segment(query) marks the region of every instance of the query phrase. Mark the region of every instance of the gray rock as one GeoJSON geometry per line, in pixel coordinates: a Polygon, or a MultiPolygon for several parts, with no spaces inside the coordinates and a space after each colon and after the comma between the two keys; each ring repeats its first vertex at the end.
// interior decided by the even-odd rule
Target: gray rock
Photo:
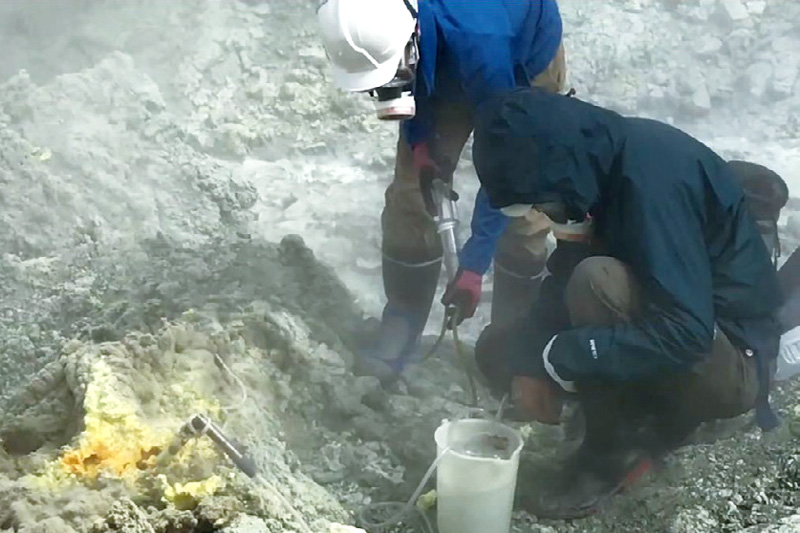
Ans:
{"type": "Polygon", "coordinates": [[[707,509],[700,507],[693,507],[695,508],[681,510],[675,518],[669,528],[669,533],[710,533],[718,531],[719,523],[711,514],[707,509]]]}
{"type": "Polygon", "coordinates": [[[779,36],[773,39],[771,43],[771,47],[775,54],[780,56],[780,59],[784,59],[785,54],[791,56],[800,53],[800,39],[794,36],[786,35],[782,36],[779,36]]]}
{"type": "Polygon", "coordinates": [[[240,515],[232,524],[221,529],[221,533],[271,533],[270,529],[262,519],[248,515],[240,515]]]}
{"type": "Polygon", "coordinates": [[[711,100],[707,85],[704,83],[695,89],[695,91],[692,95],[692,109],[699,114],[705,114],[712,110],[711,100]]]}
{"type": "Polygon", "coordinates": [[[767,6],[767,2],[763,0],[750,0],[746,2],[746,7],[748,11],[751,15],[758,16],[762,15],[765,11],[767,6]]]}
{"type": "Polygon", "coordinates": [[[272,8],[267,0],[245,0],[250,6],[251,11],[259,16],[266,17],[272,14],[272,8]]]}
{"type": "Polygon", "coordinates": [[[784,56],[785,60],[779,63],[776,67],[772,81],[772,91],[779,97],[785,98],[791,96],[798,79],[798,74],[800,71],[800,64],[797,59],[790,56],[784,56]]]}
{"type": "Polygon", "coordinates": [[[694,49],[699,55],[706,56],[713,56],[719,53],[723,46],[722,40],[712,35],[703,35],[697,39],[694,44],[694,49]]]}
{"type": "Polygon", "coordinates": [[[747,69],[747,73],[751,94],[759,99],[764,96],[770,84],[773,73],[773,68],[771,64],[763,61],[752,65],[747,69]]]}
{"type": "MultiPolygon", "coordinates": [[[[61,517],[52,517],[31,526],[26,526],[19,529],[19,533],[74,533],[77,531],[68,525],[61,517]]],[[[136,530],[126,530],[125,533],[144,533],[144,530],[140,531],[136,530]]],[[[148,533],[152,532],[151,528],[148,533]]]]}
{"type": "Polygon", "coordinates": [[[155,531],[148,521],[147,515],[128,498],[124,498],[115,503],[109,511],[102,525],[98,525],[93,528],[92,533],[112,533],[116,532],[125,533],[155,533],[155,531]]]}
{"type": "Polygon", "coordinates": [[[724,13],[731,22],[738,22],[749,18],[749,12],[741,0],[720,0],[720,5],[724,13]]]}
{"type": "Polygon", "coordinates": [[[366,533],[366,531],[362,529],[350,526],[343,525],[339,524],[331,524],[328,532],[325,533],[366,533]]]}
{"type": "Polygon", "coordinates": [[[795,533],[800,530],[800,515],[795,515],[788,517],[781,520],[780,524],[770,526],[760,532],[761,533],[795,533]]]}
{"type": "Polygon", "coordinates": [[[795,239],[800,239],[800,216],[796,215],[789,215],[786,225],[786,231],[789,235],[795,239]]]}

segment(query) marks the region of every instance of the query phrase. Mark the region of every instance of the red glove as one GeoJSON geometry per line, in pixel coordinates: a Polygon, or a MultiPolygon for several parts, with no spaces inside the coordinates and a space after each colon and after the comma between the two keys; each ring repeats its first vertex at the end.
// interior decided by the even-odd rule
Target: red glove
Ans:
{"type": "Polygon", "coordinates": [[[442,298],[441,302],[446,306],[454,305],[458,310],[458,321],[459,325],[464,319],[474,316],[476,310],[480,299],[482,286],[482,275],[468,270],[459,269],[455,279],[449,284],[442,298]]]}
{"type": "Polygon", "coordinates": [[[518,376],[512,379],[512,394],[515,406],[519,407],[522,412],[533,419],[547,425],[556,425],[560,423],[563,401],[560,387],[549,378],[537,377],[518,376]]]}
{"type": "Polygon", "coordinates": [[[438,166],[431,156],[427,142],[421,142],[412,146],[413,168],[419,174],[423,169],[428,168],[434,169],[438,174],[438,166]]]}

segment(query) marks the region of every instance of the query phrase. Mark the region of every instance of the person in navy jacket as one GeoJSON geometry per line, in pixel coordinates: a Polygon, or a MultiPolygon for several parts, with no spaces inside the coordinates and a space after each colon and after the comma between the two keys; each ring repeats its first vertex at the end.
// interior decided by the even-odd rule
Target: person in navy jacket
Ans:
{"type": "Polygon", "coordinates": [[[488,327],[475,346],[480,367],[494,376],[495,387],[510,389],[515,407],[531,418],[547,424],[560,424],[562,399],[569,395],[577,399],[585,417],[585,435],[581,446],[550,485],[527,500],[527,508],[540,516],[571,518],[594,510],[603,498],[623,488],[652,461],[677,448],[702,422],[738,416],[753,410],[762,430],[772,430],[778,422],[767,401],[781,334],[778,312],[784,299],[768,243],[758,225],[757,190],[742,188],[753,180],[764,182],[758,166],[726,161],[701,142],[673,127],[654,120],[624,116],[577,99],[529,88],[512,90],[483,107],[476,121],[473,157],[478,176],[492,206],[511,216],[525,217],[533,210],[548,214],[558,244],[548,260],[548,274],[529,314],[507,328],[488,327]]]}

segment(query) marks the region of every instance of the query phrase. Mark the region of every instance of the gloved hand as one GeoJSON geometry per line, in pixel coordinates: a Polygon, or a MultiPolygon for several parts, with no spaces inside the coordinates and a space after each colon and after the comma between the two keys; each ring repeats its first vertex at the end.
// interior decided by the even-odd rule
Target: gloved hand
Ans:
{"type": "Polygon", "coordinates": [[[518,376],[513,378],[512,385],[512,399],[515,406],[525,415],[544,424],[555,425],[560,424],[563,401],[560,387],[552,380],[547,377],[538,377],[518,376]]]}
{"type": "Polygon", "coordinates": [[[439,171],[439,167],[430,154],[430,149],[427,142],[421,142],[412,146],[413,168],[419,174],[425,169],[432,169],[437,175],[439,171]]]}
{"type": "Polygon", "coordinates": [[[460,324],[464,319],[473,317],[477,308],[481,294],[482,284],[482,275],[468,270],[459,269],[454,280],[448,286],[441,300],[442,304],[446,306],[455,306],[458,311],[458,321],[456,325],[460,324]]]}
{"type": "Polygon", "coordinates": [[[544,348],[537,364],[530,367],[531,375],[514,377],[512,383],[512,397],[515,403],[525,414],[542,423],[556,425],[560,423],[561,412],[563,405],[563,391],[575,392],[574,382],[565,381],[558,376],[549,358],[550,351],[557,338],[555,334],[544,348]]]}

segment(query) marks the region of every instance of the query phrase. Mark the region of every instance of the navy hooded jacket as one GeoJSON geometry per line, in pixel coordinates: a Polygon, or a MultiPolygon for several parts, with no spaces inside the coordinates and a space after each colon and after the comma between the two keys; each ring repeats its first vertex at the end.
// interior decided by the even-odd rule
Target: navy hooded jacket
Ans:
{"type": "MultiPolygon", "coordinates": [[[[474,110],[494,94],[519,86],[528,86],[531,80],[546,69],[555,56],[562,39],[562,23],[556,0],[420,0],[418,8],[420,35],[420,63],[418,80],[414,92],[417,115],[402,125],[402,136],[412,145],[428,140],[435,130],[432,102],[438,98],[462,100],[474,110]]],[[[472,235],[461,252],[460,263],[463,268],[482,274],[488,269],[495,251],[497,239],[508,224],[508,219],[498,211],[491,208],[484,192],[478,191],[472,221],[472,235]]]]}
{"type": "Polygon", "coordinates": [[[533,89],[518,89],[494,100],[483,109],[476,121],[473,157],[478,175],[493,207],[563,200],[572,218],[582,220],[587,213],[594,219],[596,238],[604,243],[604,253],[627,263],[642,286],[644,313],[631,322],[604,327],[570,327],[562,292],[576,263],[573,243],[559,242],[547,265],[552,275],[544,280],[540,297],[533,305],[533,321],[524,353],[511,360],[513,375],[526,375],[541,367],[542,348],[557,333],[549,357],[555,371],[566,382],[591,377],[622,381],[645,379],[665,372],[686,370],[709,353],[717,325],[740,350],[753,350],[762,361],[777,356],[779,333],[774,315],[781,302],[779,285],[765,245],[745,205],[743,193],[726,162],[704,144],[675,128],[653,120],[625,117],[576,99],[533,89]]]}

